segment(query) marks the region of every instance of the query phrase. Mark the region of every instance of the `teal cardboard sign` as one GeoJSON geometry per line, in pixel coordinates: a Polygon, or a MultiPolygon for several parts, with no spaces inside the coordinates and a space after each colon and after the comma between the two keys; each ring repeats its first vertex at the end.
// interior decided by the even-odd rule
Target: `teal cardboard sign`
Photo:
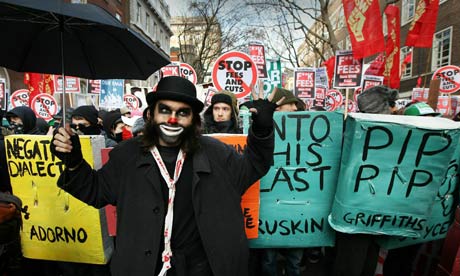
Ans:
{"type": "Polygon", "coordinates": [[[428,218],[427,222],[424,227],[420,238],[414,238],[391,236],[383,236],[377,240],[380,246],[386,249],[392,249],[415,244],[422,243],[445,238],[450,226],[452,223],[456,208],[456,200],[454,194],[458,188],[458,172],[460,164],[460,141],[454,142],[457,146],[453,158],[448,165],[446,174],[437,193],[431,214],[428,218]]]}
{"type": "Polygon", "coordinates": [[[392,235],[410,237],[421,237],[430,217],[436,196],[445,177],[449,162],[452,160],[459,138],[458,125],[447,119],[427,117],[364,114],[350,114],[346,121],[340,173],[329,222],[335,230],[347,233],[363,233],[392,235]]]}
{"type": "Polygon", "coordinates": [[[268,78],[264,79],[263,81],[264,95],[267,96],[273,91],[275,87],[283,87],[281,86],[282,78],[282,72],[281,63],[280,59],[274,60],[267,59],[266,62],[267,66],[268,78]]]}
{"type": "Polygon", "coordinates": [[[275,137],[274,164],[260,182],[260,205],[258,238],[249,240],[251,248],[264,248],[330,246],[334,245],[335,235],[327,221],[336,187],[337,179],[339,171],[342,139],[343,114],[328,112],[276,112],[274,116],[275,126],[275,137]]]}

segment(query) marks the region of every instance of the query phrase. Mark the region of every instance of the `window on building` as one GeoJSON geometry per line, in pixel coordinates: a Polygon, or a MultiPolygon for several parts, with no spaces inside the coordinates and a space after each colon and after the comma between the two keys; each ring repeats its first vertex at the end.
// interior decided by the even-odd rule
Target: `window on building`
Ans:
{"type": "Polygon", "coordinates": [[[407,78],[412,76],[412,64],[413,57],[412,52],[410,47],[402,47],[400,51],[400,55],[401,73],[401,78],[407,78]]]}
{"type": "Polygon", "coordinates": [[[345,50],[350,50],[352,49],[351,44],[350,38],[348,35],[345,40],[344,49],[345,50]]]}
{"type": "Polygon", "coordinates": [[[146,17],[145,24],[145,29],[147,33],[150,33],[151,29],[150,31],[151,27],[150,16],[146,11],[145,15],[146,17]]]}
{"type": "Polygon", "coordinates": [[[160,41],[160,47],[164,45],[164,43],[163,38],[164,38],[163,34],[163,30],[160,30],[159,43],[160,41]]]}
{"type": "Polygon", "coordinates": [[[406,24],[412,20],[415,14],[415,8],[416,0],[403,0],[402,3],[401,11],[402,11],[401,21],[401,25],[405,25],[406,24]]]}
{"type": "Polygon", "coordinates": [[[344,17],[345,19],[343,7],[341,4],[340,7],[334,11],[330,17],[331,19],[331,23],[334,30],[339,30],[345,26],[344,21],[344,17]]]}
{"type": "Polygon", "coordinates": [[[451,54],[452,32],[452,26],[442,30],[434,34],[432,51],[432,55],[431,70],[434,71],[438,68],[450,64],[451,54]]]}
{"type": "Polygon", "coordinates": [[[136,22],[139,23],[141,22],[141,5],[138,1],[137,3],[136,14],[136,22]]]}

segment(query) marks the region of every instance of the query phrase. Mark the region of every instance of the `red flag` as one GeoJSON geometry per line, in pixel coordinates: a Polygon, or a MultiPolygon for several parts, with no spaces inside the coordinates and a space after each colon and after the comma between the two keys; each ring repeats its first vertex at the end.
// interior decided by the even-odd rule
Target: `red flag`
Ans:
{"type": "Polygon", "coordinates": [[[329,81],[329,87],[333,86],[332,85],[333,78],[334,74],[335,62],[335,56],[332,56],[321,64],[321,66],[325,66],[326,68],[329,81]]]}
{"type": "Polygon", "coordinates": [[[48,94],[53,95],[55,91],[54,88],[54,82],[53,75],[48,74],[44,74],[43,77],[43,93],[47,93],[48,94]]]}
{"type": "Polygon", "coordinates": [[[385,69],[383,74],[384,78],[384,83],[388,85],[391,89],[392,88],[398,89],[400,85],[400,73],[399,75],[400,67],[400,15],[399,8],[394,5],[390,5],[385,9],[385,13],[387,18],[388,29],[388,33],[386,45],[386,56],[385,69]]]}
{"type": "Polygon", "coordinates": [[[30,90],[29,97],[29,106],[30,106],[32,99],[38,94],[42,93],[43,89],[43,74],[39,73],[24,73],[24,82],[28,87],[29,92],[30,90]]]}
{"type": "Polygon", "coordinates": [[[433,36],[436,28],[436,24],[439,6],[439,0],[419,0],[415,12],[415,16],[412,22],[407,36],[405,46],[412,46],[422,48],[432,48],[433,36]]]}
{"type": "Polygon", "coordinates": [[[358,59],[373,55],[384,50],[384,37],[382,27],[382,19],[380,13],[379,0],[373,0],[359,1],[351,0],[342,0],[348,29],[350,36],[354,58],[358,59]]]}
{"type": "Polygon", "coordinates": [[[364,75],[370,75],[379,76],[383,76],[384,69],[385,65],[385,58],[382,52],[370,63],[370,65],[367,70],[366,70],[364,75]]]}

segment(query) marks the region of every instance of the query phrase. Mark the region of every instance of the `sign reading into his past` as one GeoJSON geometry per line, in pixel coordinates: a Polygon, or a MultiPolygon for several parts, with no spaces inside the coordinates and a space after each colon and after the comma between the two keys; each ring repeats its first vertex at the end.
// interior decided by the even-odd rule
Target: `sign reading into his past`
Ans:
{"type": "Polygon", "coordinates": [[[421,237],[426,228],[434,201],[445,178],[449,163],[452,159],[460,137],[459,126],[450,120],[441,118],[408,116],[382,115],[356,113],[350,115],[347,121],[345,129],[340,174],[331,214],[329,220],[332,227],[338,231],[350,233],[367,233],[392,235],[412,237],[421,237]]]}
{"type": "MultiPolygon", "coordinates": [[[[5,138],[5,146],[7,158],[7,164],[14,192],[23,201],[23,206],[27,206],[30,214],[29,219],[23,219],[23,224],[21,235],[22,252],[26,258],[100,264],[106,263],[110,258],[113,246],[104,225],[105,221],[101,220],[103,209],[98,210],[76,199],[57,187],[57,180],[60,174],[64,169],[64,164],[50,152],[49,147],[51,140],[51,136],[37,135],[10,135],[5,138]]],[[[96,137],[82,136],[80,139],[84,158],[93,166],[97,168],[97,158],[93,150],[104,145],[104,140],[102,136],[96,137]]]]}
{"type": "Polygon", "coordinates": [[[330,246],[334,244],[335,236],[327,221],[336,187],[340,161],[340,150],[342,142],[342,131],[343,117],[341,113],[323,112],[278,112],[274,114],[275,126],[275,137],[274,164],[266,175],[261,179],[260,188],[260,209],[259,234],[258,238],[250,241],[250,246],[254,248],[277,247],[295,247],[330,246]]]}

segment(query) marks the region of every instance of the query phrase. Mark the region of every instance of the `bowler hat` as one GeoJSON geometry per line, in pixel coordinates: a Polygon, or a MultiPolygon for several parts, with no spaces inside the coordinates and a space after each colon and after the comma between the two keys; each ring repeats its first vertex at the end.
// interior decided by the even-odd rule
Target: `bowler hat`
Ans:
{"type": "Polygon", "coordinates": [[[194,84],[188,80],[184,78],[176,76],[169,76],[161,79],[158,84],[156,91],[149,97],[151,109],[155,105],[156,101],[164,99],[177,101],[184,102],[190,105],[195,113],[200,113],[205,105],[201,101],[196,98],[196,89],[194,84]]]}

